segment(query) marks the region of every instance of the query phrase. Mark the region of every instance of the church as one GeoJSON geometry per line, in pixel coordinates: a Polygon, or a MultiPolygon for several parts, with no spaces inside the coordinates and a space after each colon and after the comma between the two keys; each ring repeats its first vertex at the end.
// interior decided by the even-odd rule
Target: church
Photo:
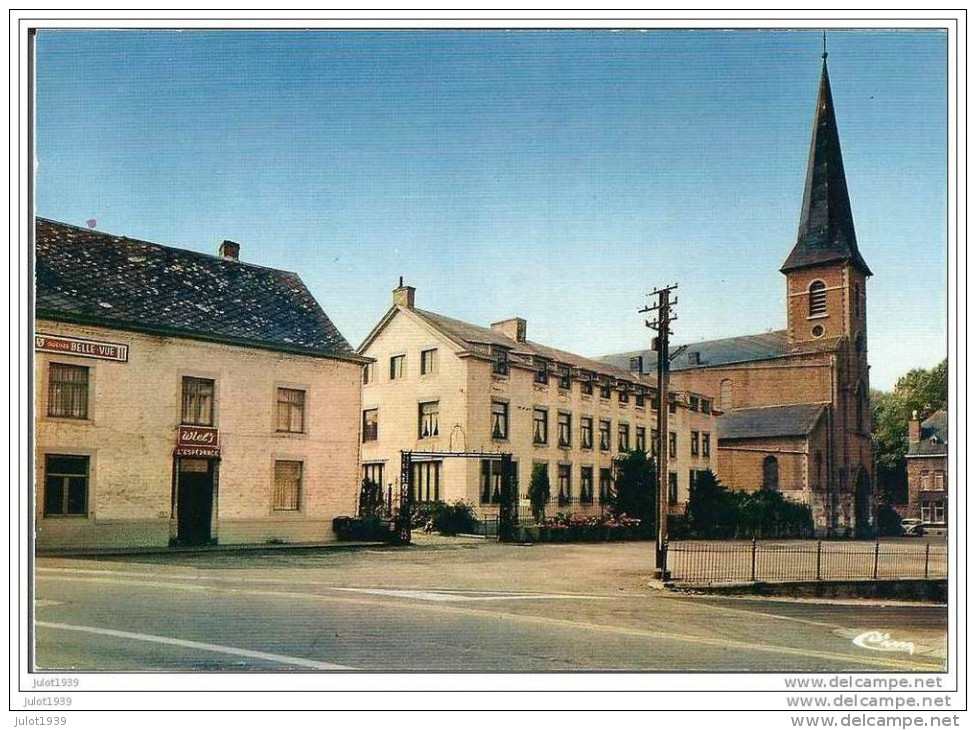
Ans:
{"type": "MultiPolygon", "coordinates": [[[[866,280],[872,274],[857,245],[829,79],[825,51],[796,242],[780,269],[787,282],[786,328],[782,330],[671,347],[671,381],[675,389],[715,394],[722,414],[718,419],[718,476],[727,487],[740,490],[775,489],[789,499],[810,505],[818,534],[871,534],[875,510],[866,331],[866,280]]],[[[633,362],[656,363],[656,354],[648,350],[610,355],[601,359],[625,368],[633,362]]]]}

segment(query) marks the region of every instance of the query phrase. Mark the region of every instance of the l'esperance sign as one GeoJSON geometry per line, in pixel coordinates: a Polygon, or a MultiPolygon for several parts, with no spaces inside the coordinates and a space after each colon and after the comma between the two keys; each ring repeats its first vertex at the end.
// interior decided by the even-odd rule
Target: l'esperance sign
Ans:
{"type": "Polygon", "coordinates": [[[35,337],[35,349],[39,351],[124,362],[128,361],[128,345],[115,343],[89,340],[78,338],[37,333],[35,337]]]}

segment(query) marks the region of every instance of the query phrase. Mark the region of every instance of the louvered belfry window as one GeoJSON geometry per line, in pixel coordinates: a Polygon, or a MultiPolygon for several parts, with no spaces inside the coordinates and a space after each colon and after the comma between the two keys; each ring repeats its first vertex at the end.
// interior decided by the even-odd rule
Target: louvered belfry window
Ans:
{"type": "Polygon", "coordinates": [[[49,383],[48,416],[81,419],[88,419],[89,368],[82,366],[78,366],[59,363],[50,363],[49,383]]]}
{"type": "Polygon", "coordinates": [[[826,285],[821,281],[815,281],[810,284],[808,291],[809,303],[809,316],[815,316],[827,313],[827,302],[826,285]]]}

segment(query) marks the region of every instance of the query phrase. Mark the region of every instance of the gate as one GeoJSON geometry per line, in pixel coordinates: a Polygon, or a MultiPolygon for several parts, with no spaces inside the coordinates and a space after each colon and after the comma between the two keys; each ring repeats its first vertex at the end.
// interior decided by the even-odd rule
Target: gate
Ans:
{"type": "Polygon", "coordinates": [[[411,539],[411,519],[413,510],[414,486],[413,463],[451,458],[483,459],[501,462],[501,486],[499,498],[498,539],[502,541],[514,541],[516,537],[516,527],[518,523],[518,494],[513,484],[512,473],[512,455],[508,452],[439,452],[427,451],[421,452],[401,451],[400,485],[398,506],[395,513],[397,540],[400,544],[409,544],[411,539]]]}

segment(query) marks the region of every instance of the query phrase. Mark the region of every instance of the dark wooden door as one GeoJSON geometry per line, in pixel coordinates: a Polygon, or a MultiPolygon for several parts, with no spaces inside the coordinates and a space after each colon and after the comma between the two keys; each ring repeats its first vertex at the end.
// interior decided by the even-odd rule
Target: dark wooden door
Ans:
{"type": "Polygon", "coordinates": [[[199,545],[208,543],[211,538],[211,522],[213,498],[213,467],[211,461],[205,470],[188,471],[181,468],[178,479],[178,543],[186,545],[199,545]]]}

